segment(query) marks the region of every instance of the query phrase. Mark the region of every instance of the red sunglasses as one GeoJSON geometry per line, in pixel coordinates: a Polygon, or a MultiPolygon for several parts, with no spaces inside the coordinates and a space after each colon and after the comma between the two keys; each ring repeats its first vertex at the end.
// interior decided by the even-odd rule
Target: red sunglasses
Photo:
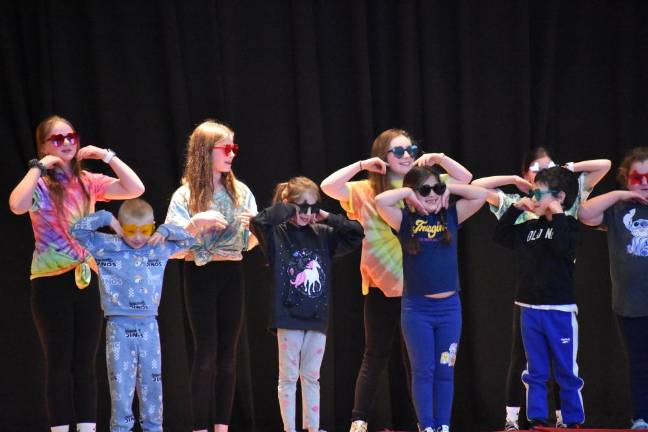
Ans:
{"type": "Polygon", "coordinates": [[[629,184],[632,185],[637,185],[642,184],[642,179],[645,179],[648,184],[648,173],[641,174],[635,171],[632,171],[628,177],[629,184]]]}
{"type": "Polygon", "coordinates": [[[70,145],[77,145],[79,135],[75,132],[71,132],[65,135],[61,134],[53,134],[45,141],[50,141],[56,148],[63,146],[65,143],[66,138],[70,145]]]}
{"type": "Polygon", "coordinates": [[[227,155],[231,152],[235,155],[237,155],[239,150],[239,145],[234,143],[231,144],[227,143],[229,144],[221,145],[215,145],[211,148],[214,149],[221,149],[224,151],[225,155],[227,155]]]}

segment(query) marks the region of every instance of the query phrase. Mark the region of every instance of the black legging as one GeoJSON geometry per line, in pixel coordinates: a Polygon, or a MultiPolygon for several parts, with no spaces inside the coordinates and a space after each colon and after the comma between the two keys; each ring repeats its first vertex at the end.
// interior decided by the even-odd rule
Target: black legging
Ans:
{"type": "MultiPolygon", "coordinates": [[[[526,367],[527,362],[521,333],[520,318],[520,314],[521,306],[514,305],[513,313],[512,334],[512,341],[509,366],[507,374],[506,391],[506,403],[508,407],[521,407],[526,395],[521,376],[526,367]]],[[[559,386],[553,381],[553,395],[556,409],[560,409],[559,386]]]]}
{"type": "Polygon", "coordinates": [[[228,261],[224,262],[212,262],[200,267],[191,262],[186,262],[184,266],[184,289],[186,306],[193,339],[193,361],[191,373],[191,383],[194,430],[209,429],[212,424],[229,424],[236,383],[236,357],[244,310],[244,296],[242,266],[241,261],[228,261]],[[210,411],[214,415],[210,419],[210,411]]]}
{"type": "Polygon", "coordinates": [[[379,288],[370,288],[364,300],[364,317],[365,345],[362,362],[356,382],[355,389],[354,407],[352,413],[352,421],[359,420],[368,421],[379,381],[380,374],[388,366],[393,347],[394,338],[400,338],[401,352],[406,376],[398,382],[391,380],[392,392],[392,420],[394,427],[408,427],[413,423],[415,418],[408,389],[411,377],[408,358],[405,346],[402,340],[400,321],[401,305],[401,297],[386,297],[379,288]]]}
{"type": "Polygon", "coordinates": [[[77,289],[73,270],[61,275],[37,278],[31,281],[31,306],[33,319],[42,345],[46,362],[46,389],[48,418],[50,426],[71,425],[78,423],[96,423],[97,392],[95,368],[96,355],[103,322],[96,279],[93,273],[92,283],[84,289],[77,289]]]}

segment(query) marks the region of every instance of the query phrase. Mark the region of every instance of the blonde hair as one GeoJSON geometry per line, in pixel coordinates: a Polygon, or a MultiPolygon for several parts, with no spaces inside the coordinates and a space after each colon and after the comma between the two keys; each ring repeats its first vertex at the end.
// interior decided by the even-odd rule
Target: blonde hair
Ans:
{"type": "MultiPolygon", "coordinates": [[[[221,140],[234,137],[234,131],[227,126],[214,120],[207,119],[195,128],[188,140],[186,162],[182,181],[187,184],[190,192],[189,203],[189,211],[193,214],[208,210],[212,203],[214,190],[213,182],[212,157],[213,146],[221,140]]],[[[222,173],[221,182],[236,207],[240,205],[240,195],[236,186],[236,177],[232,171],[222,173]]]]}
{"type": "Polygon", "coordinates": [[[317,201],[320,202],[320,195],[319,186],[309,178],[301,176],[291,178],[288,182],[279,183],[275,188],[273,199],[273,203],[285,200],[289,202],[296,202],[308,191],[312,191],[315,193],[317,201]]]}
{"type": "MultiPolygon", "coordinates": [[[[57,123],[65,123],[74,131],[75,129],[71,122],[64,118],[57,115],[53,115],[42,120],[36,128],[35,135],[36,146],[38,158],[41,159],[48,154],[45,149],[46,141],[57,123]]],[[[65,190],[63,186],[53,173],[53,170],[48,170],[44,178],[44,180],[52,196],[55,207],[60,216],[63,212],[63,205],[65,190]]],[[[71,164],[73,169],[72,172],[76,178],[80,185],[85,199],[84,204],[83,215],[87,215],[89,212],[90,196],[85,185],[81,180],[81,173],[82,169],[80,161],[76,159],[76,153],[71,164]]]]}
{"type": "Polygon", "coordinates": [[[121,223],[125,220],[130,220],[134,219],[138,220],[142,220],[149,217],[154,219],[154,211],[151,205],[146,201],[140,198],[135,198],[133,199],[125,200],[121,205],[118,212],[118,219],[121,223]]]}
{"type": "MultiPolygon", "coordinates": [[[[376,137],[372,145],[371,153],[371,157],[378,157],[384,161],[386,161],[392,140],[400,136],[405,137],[411,141],[411,137],[405,130],[399,129],[389,129],[384,131],[376,137]]],[[[373,172],[368,172],[368,179],[375,195],[377,195],[387,190],[392,189],[388,176],[384,174],[373,172]]]]}

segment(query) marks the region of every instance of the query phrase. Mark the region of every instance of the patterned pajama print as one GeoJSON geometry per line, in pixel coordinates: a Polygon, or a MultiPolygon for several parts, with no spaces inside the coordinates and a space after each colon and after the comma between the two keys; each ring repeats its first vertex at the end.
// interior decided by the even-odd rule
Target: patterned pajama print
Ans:
{"type": "Polygon", "coordinates": [[[110,427],[111,432],[131,431],[135,421],[132,411],[132,403],[136,388],[139,400],[140,421],[143,431],[162,431],[162,386],[161,353],[158,325],[155,317],[145,317],[139,318],[120,316],[109,317],[106,328],[106,358],[112,404],[111,422],[110,427]]]}
{"type": "Polygon", "coordinates": [[[279,371],[278,394],[282,419],[285,432],[295,432],[296,380],[300,377],[302,396],[303,428],[310,430],[319,430],[320,410],[320,386],[319,382],[320,370],[325,348],[326,334],[316,331],[277,329],[277,334],[279,357],[279,371]]]}

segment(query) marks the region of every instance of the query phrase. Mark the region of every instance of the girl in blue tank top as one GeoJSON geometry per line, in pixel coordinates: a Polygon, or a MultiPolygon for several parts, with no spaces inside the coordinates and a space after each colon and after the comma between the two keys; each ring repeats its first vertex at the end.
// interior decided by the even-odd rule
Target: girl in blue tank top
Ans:
{"type": "Polygon", "coordinates": [[[404,178],[404,187],[383,192],[376,197],[376,203],[379,214],[397,233],[403,250],[403,263],[404,283],[401,317],[402,329],[412,369],[412,395],[420,427],[423,432],[449,431],[453,394],[454,367],[461,329],[461,308],[458,294],[459,286],[457,255],[457,233],[459,225],[479,210],[485,201],[487,190],[476,186],[442,183],[437,172],[426,166],[412,168],[404,178]],[[457,195],[460,199],[446,207],[449,194],[457,195]],[[404,199],[406,205],[401,209],[400,204],[404,199]]]}

